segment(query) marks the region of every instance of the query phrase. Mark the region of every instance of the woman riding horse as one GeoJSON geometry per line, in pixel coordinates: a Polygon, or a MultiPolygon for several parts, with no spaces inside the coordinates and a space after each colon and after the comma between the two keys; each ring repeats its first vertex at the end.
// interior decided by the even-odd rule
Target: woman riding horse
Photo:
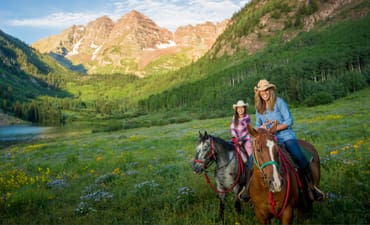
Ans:
{"type": "Polygon", "coordinates": [[[275,95],[275,85],[270,83],[266,80],[260,80],[254,89],[255,93],[256,122],[255,127],[269,127],[274,122],[278,122],[276,130],[277,140],[279,144],[284,146],[298,165],[301,174],[307,183],[308,190],[312,199],[318,201],[324,200],[325,194],[314,184],[309,162],[305,157],[298,143],[294,132],[292,128],[293,124],[293,118],[288,106],[283,99],[275,95]]]}
{"type": "MultiPolygon", "coordinates": [[[[249,193],[254,209],[257,220],[261,224],[270,224],[273,217],[280,219],[283,224],[292,224],[294,216],[294,209],[298,209],[298,215],[299,223],[302,223],[303,219],[312,214],[312,201],[305,189],[302,189],[302,184],[298,175],[294,167],[276,141],[276,136],[277,122],[269,129],[261,128],[255,129],[248,125],[249,132],[253,138],[253,157],[254,163],[253,174],[250,180],[249,189],[249,193]]],[[[310,144],[298,139],[299,144],[304,145],[306,149],[310,151],[313,156],[310,166],[315,172],[313,177],[316,185],[318,185],[320,177],[320,163],[318,154],[314,147],[310,144]]]]}

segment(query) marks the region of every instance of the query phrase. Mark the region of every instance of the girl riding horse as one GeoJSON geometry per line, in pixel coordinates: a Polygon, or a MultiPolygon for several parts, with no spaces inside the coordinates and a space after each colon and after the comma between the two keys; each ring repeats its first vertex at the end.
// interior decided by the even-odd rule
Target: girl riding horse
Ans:
{"type": "Polygon", "coordinates": [[[237,213],[237,223],[240,223],[241,204],[239,195],[240,195],[246,183],[246,177],[244,171],[243,163],[241,155],[234,147],[231,143],[219,138],[207,134],[207,131],[203,134],[199,133],[199,138],[195,157],[192,163],[192,167],[194,172],[199,174],[204,172],[206,177],[207,183],[211,185],[215,192],[217,192],[220,200],[219,217],[223,224],[225,223],[224,215],[225,203],[226,205],[225,198],[226,193],[233,191],[234,193],[234,206],[237,213]],[[214,175],[216,182],[216,186],[212,186],[207,174],[207,170],[214,161],[215,163],[214,175]]]}

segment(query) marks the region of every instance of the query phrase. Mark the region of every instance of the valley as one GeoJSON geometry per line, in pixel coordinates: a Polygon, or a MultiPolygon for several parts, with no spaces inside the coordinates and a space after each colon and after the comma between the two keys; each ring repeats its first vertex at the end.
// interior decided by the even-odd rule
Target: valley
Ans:
{"type": "MultiPolygon", "coordinates": [[[[255,124],[254,87],[259,79],[267,79],[278,87],[278,95],[287,101],[294,116],[294,129],[298,137],[311,142],[318,150],[321,162],[321,188],[328,197],[323,203],[314,203],[314,213],[308,224],[367,224],[370,220],[368,211],[369,169],[368,153],[370,146],[369,120],[370,102],[370,0],[252,0],[226,21],[179,27],[174,33],[157,26],[154,21],[136,10],[124,15],[116,22],[104,15],[85,25],[75,25],[57,34],[38,41],[31,46],[0,30],[0,125],[8,139],[13,128],[31,128],[32,138],[27,134],[19,140],[0,145],[0,224],[218,224],[217,218],[219,203],[215,193],[203,177],[194,174],[191,167],[199,132],[205,132],[229,141],[232,104],[241,99],[249,104],[248,113],[255,124]],[[45,136],[38,128],[56,129],[45,136]]],[[[251,204],[242,202],[242,224],[257,224],[251,204]]],[[[228,195],[225,216],[226,224],[235,224],[232,196],[228,195]]],[[[210,166],[210,182],[214,182],[213,172],[216,168],[210,166]]]]}

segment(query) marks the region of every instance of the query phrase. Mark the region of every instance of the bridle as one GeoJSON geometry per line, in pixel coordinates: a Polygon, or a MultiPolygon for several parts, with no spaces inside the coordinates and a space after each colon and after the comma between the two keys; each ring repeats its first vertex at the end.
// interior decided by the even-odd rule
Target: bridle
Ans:
{"type": "MultiPolygon", "coordinates": [[[[214,191],[221,194],[227,193],[231,191],[238,184],[240,177],[244,170],[244,168],[239,147],[236,149],[237,153],[236,153],[238,165],[238,173],[233,183],[229,188],[224,191],[221,191],[216,188],[210,180],[209,178],[207,169],[209,162],[211,163],[215,161],[216,161],[216,150],[213,138],[209,137],[211,145],[211,150],[209,154],[206,158],[205,160],[196,159],[192,160],[197,163],[203,163],[204,169],[205,169],[204,173],[207,184],[209,184],[214,191]]],[[[227,167],[234,158],[233,156],[225,165],[216,168],[215,171],[216,171],[225,167],[227,167]]]]}
{"type": "Polygon", "coordinates": [[[207,157],[204,157],[207,159],[194,159],[193,162],[198,163],[202,163],[204,167],[205,171],[207,168],[210,161],[211,163],[216,160],[215,150],[214,141],[212,138],[210,138],[211,150],[209,154],[208,153],[207,157]]]}
{"type": "MultiPolygon", "coordinates": [[[[288,165],[292,166],[286,158],[283,152],[279,146],[278,153],[281,160],[282,160],[283,170],[286,176],[287,183],[284,201],[282,207],[278,213],[275,208],[276,203],[273,197],[273,193],[269,190],[269,196],[270,204],[272,208],[272,212],[276,218],[278,218],[282,216],[287,205],[289,199],[289,195],[291,186],[291,182],[290,175],[288,171],[288,165]]],[[[268,166],[271,165],[276,165],[279,169],[280,171],[280,165],[277,161],[272,160],[265,162],[261,165],[258,163],[257,154],[254,152],[259,151],[255,149],[257,148],[255,137],[253,140],[253,153],[254,163],[261,173],[266,185],[267,176],[264,174],[263,169],[268,166]]],[[[277,144],[276,136],[274,136],[274,144],[277,144]]]]}
{"type": "MultiPolygon", "coordinates": [[[[267,177],[264,172],[263,170],[265,167],[274,165],[279,168],[279,172],[281,167],[280,163],[274,160],[272,160],[265,162],[261,164],[257,161],[259,161],[257,156],[256,151],[260,151],[261,150],[257,150],[257,146],[256,141],[257,138],[253,138],[253,142],[252,147],[253,145],[253,159],[254,163],[259,170],[261,174],[265,181],[266,181],[267,177]]],[[[262,135],[264,134],[259,134],[259,136],[262,135]]],[[[276,138],[276,136],[273,137],[276,138]]]]}

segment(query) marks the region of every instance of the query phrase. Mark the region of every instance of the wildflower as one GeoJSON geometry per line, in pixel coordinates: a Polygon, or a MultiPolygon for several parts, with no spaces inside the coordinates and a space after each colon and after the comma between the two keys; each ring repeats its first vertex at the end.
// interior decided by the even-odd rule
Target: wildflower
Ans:
{"type": "Polygon", "coordinates": [[[334,155],[338,154],[338,150],[332,150],[334,151],[330,151],[330,155],[334,155]]]}
{"type": "Polygon", "coordinates": [[[137,184],[135,184],[135,190],[133,191],[137,192],[142,191],[144,188],[150,191],[153,191],[154,189],[159,187],[160,185],[153,180],[149,181],[145,181],[137,184]]]}
{"type": "MultiPolygon", "coordinates": [[[[57,189],[61,189],[67,185],[67,181],[62,179],[54,179],[56,180],[49,181],[47,184],[48,187],[50,188],[57,189]]],[[[55,196],[54,197],[55,199],[55,196]]]]}
{"type": "Polygon", "coordinates": [[[106,184],[111,182],[118,177],[117,174],[112,173],[108,173],[103,175],[102,175],[97,178],[96,177],[95,184],[106,184]]]}
{"type": "Polygon", "coordinates": [[[118,167],[114,169],[112,173],[115,174],[120,174],[120,167],[119,169],[118,167]]]}
{"type": "Polygon", "coordinates": [[[49,175],[50,173],[50,168],[47,167],[45,173],[45,175],[49,175]]]}
{"type": "Polygon", "coordinates": [[[25,152],[29,152],[35,150],[36,150],[46,145],[44,144],[33,144],[35,145],[30,145],[25,147],[24,150],[25,152]]]}

